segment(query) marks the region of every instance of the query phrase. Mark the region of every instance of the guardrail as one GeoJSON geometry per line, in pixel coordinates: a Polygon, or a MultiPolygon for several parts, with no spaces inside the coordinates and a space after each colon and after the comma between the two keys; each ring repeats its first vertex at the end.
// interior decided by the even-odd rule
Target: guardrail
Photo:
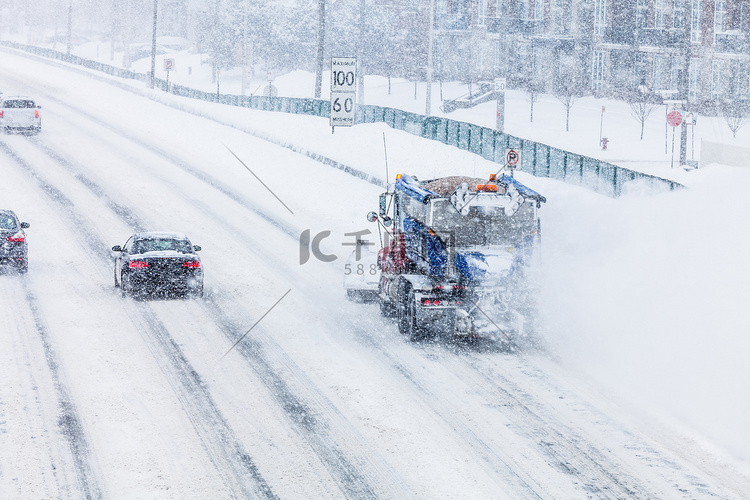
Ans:
{"type": "MultiPolygon", "coordinates": [[[[504,163],[505,150],[509,148],[523,148],[521,170],[539,177],[546,177],[582,186],[612,197],[619,197],[626,182],[638,180],[654,186],[664,186],[673,191],[684,186],[674,181],[638,172],[589,157],[566,151],[533,141],[498,132],[489,128],[445,118],[421,115],[396,109],[371,105],[359,105],[356,110],[355,122],[360,123],[371,123],[382,122],[393,128],[468,151],[500,164],[504,163]]],[[[247,96],[206,92],[175,84],[169,84],[169,92],[175,95],[212,102],[261,110],[326,117],[330,117],[330,106],[327,100],[283,97],[247,96]]],[[[121,78],[148,81],[147,75],[48,49],[11,42],[0,42],[4,46],[82,66],[121,78]]],[[[155,78],[155,87],[167,92],[167,81],[155,78]]]]}

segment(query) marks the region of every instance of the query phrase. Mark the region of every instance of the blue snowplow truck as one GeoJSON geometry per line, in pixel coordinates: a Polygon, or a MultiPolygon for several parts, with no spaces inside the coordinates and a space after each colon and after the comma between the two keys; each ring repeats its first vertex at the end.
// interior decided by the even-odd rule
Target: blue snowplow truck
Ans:
{"type": "Polygon", "coordinates": [[[537,289],[533,275],[534,264],[539,261],[540,229],[538,210],[547,199],[510,176],[490,176],[489,181],[472,177],[454,176],[422,181],[413,176],[399,174],[392,191],[381,194],[379,212],[370,212],[368,220],[381,223],[385,231],[385,239],[377,260],[380,276],[378,295],[381,311],[385,315],[397,318],[399,331],[412,340],[433,337],[485,338],[516,345],[524,344],[535,331],[537,289]]]}

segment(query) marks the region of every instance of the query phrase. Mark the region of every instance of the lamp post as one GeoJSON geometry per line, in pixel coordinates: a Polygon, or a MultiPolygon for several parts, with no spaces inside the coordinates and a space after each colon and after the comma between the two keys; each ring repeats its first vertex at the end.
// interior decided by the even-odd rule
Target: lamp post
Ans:
{"type": "Polygon", "coordinates": [[[433,67],[434,63],[433,59],[434,27],[434,0],[430,0],[429,11],[428,42],[427,67],[427,75],[426,102],[425,106],[426,106],[425,116],[431,116],[431,102],[433,71],[433,67]]]}
{"type": "Polygon", "coordinates": [[[71,0],[68,7],[68,15],[67,38],[67,49],[66,54],[70,57],[71,51],[72,27],[72,0],[71,0]]]}
{"type": "MultiPolygon", "coordinates": [[[[685,99],[686,109],[690,109],[688,105],[689,97],[689,70],[691,59],[691,47],[690,32],[686,23],[683,32],[682,48],[684,57],[683,68],[680,74],[680,89],[681,99],[685,99]]],[[[680,148],[680,165],[687,165],[687,120],[683,120],[681,125],[680,148]]]]}
{"type": "Polygon", "coordinates": [[[153,89],[155,85],[156,49],[157,20],[158,0],[154,0],[153,24],[152,37],[151,65],[149,88],[153,89]]]}
{"type": "Polygon", "coordinates": [[[322,77],[324,52],[325,30],[325,0],[318,0],[319,14],[317,41],[316,73],[315,81],[314,98],[321,98],[322,77]]]}

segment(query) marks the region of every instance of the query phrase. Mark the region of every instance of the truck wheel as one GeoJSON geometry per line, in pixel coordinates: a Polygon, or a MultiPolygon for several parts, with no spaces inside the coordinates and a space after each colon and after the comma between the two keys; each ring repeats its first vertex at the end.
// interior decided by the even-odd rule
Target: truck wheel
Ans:
{"type": "Polygon", "coordinates": [[[379,300],[380,311],[381,315],[388,318],[394,318],[397,314],[396,308],[390,302],[386,302],[381,297],[379,300]]]}
{"type": "Polygon", "coordinates": [[[419,324],[417,320],[417,300],[415,295],[412,291],[408,296],[407,311],[406,317],[407,325],[407,330],[406,334],[411,341],[418,341],[425,337],[425,331],[419,324]]]}
{"type": "Polygon", "coordinates": [[[401,281],[398,286],[397,305],[397,315],[399,332],[403,335],[410,335],[410,331],[407,312],[411,293],[411,284],[405,281],[401,281]]]}

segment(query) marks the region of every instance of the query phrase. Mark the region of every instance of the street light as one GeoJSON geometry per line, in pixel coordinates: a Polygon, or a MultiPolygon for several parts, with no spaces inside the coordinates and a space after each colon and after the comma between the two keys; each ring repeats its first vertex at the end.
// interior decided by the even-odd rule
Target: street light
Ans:
{"type": "Polygon", "coordinates": [[[315,87],[314,94],[315,98],[321,98],[322,77],[324,52],[325,30],[325,0],[319,0],[318,4],[319,8],[319,17],[317,39],[317,49],[316,68],[315,87]]]}
{"type": "Polygon", "coordinates": [[[157,16],[158,0],[154,0],[153,24],[152,39],[151,64],[151,68],[149,84],[149,88],[153,89],[155,85],[156,49],[157,20],[157,16]]]}
{"type": "Polygon", "coordinates": [[[431,96],[433,72],[433,65],[434,23],[434,13],[435,9],[434,0],[430,0],[429,13],[428,42],[427,67],[427,77],[426,100],[426,107],[425,116],[431,116],[431,96]]]}
{"type": "Polygon", "coordinates": [[[72,0],[69,2],[68,12],[67,47],[67,55],[70,56],[71,52],[72,27],[72,0]]]}

